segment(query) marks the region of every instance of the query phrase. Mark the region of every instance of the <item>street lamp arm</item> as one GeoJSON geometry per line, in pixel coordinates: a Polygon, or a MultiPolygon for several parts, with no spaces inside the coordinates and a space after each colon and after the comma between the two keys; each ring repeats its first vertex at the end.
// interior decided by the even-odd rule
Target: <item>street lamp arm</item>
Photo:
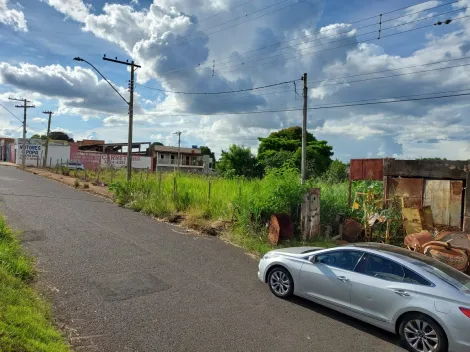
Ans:
{"type": "Polygon", "coordinates": [[[101,72],[92,64],[86,60],[79,57],[75,57],[74,60],[77,61],[82,61],[88,64],[89,65],[103,78],[113,89],[122,99],[127,105],[131,105],[130,104],[119,92],[101,72]]]}

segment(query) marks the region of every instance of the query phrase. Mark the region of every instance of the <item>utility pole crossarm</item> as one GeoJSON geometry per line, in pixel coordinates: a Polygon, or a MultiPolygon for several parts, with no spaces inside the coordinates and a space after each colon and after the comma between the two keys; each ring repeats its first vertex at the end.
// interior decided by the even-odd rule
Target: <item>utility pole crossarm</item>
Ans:
{"type": "Polygon", "coordinates": [[[117,57],[116,59],[112,59],[105,57],[104,55],[103,60],[112,62],[116,63],[123,64],[130,66],[135,66],[133,67],[141,68],[141,66],[136,64],[132,61],[131,62],[125,61],[117,60],[117,57]]]}

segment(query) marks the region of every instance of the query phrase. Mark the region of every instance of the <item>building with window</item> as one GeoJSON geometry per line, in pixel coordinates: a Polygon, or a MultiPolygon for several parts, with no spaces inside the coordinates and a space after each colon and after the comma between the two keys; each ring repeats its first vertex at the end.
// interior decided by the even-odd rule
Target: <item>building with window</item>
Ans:
{"type": "Polygon", "coordinates": [[[214,160],[208,155],[202,155],[201,150],[194,146],[194,148],[183,148],[163,146],[154,146],[153,150],[155,161],[155,171],[173,171],[179,168],[183,172],[187,172],[205,174],[214,174],[214,160]]]}

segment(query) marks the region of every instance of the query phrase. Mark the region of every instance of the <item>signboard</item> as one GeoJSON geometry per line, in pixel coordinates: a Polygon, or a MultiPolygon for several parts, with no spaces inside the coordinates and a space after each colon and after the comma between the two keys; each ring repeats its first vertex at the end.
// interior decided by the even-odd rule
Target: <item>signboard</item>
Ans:
{"type": "MultiPolygon", "coordinates": [[[[47,165],[54,166],[62,162],[65,163],[70,157],[70,147],[62,145],[49,145],[47,165]]],[[[45,150],[45,146],[38,144],[26,144],[25,159],[25,165],[30,166],[36,166],[41,165],[44,156],[45,150]]],[[[23,145],[19,144],[17,147],[16,158],[16,164],[22,164],[22,155],[23,145]]]]}
{"type": "MultiPolygon", "coordinates": [[[[26,146],[25,157],[25,165],[30,166],[37,166],[39,160],[39,163],[42,159],[43,155],[42,145],[35,145],[27,144],[26,146]]],[[[16,163],[18,164],[22,164],[22,157],[23,145],[21,144],[20,143],[18,151],[16,155],[16,163]]]]}
{"type": "MultiPolygon", "coordinates": [[[[121,154],[107,154],[99,152],[87,152],[79,151],[71,154],[71,160],[81,162],[85,168],[90,169],[96,169],[100,167],[105,168],[109,167],[118,168],[125,168],[127,165],[127,155],[121,154]]],[[[151,169],[151,157],[135,155],[132,158],[132,168],[139,169],[151,169]]]]}

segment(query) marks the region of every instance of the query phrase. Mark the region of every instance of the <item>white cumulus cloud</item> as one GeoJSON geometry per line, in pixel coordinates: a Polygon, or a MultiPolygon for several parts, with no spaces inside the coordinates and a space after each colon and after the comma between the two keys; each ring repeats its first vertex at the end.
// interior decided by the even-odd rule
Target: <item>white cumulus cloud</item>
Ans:
{"type": "Polygon", "coordinates": [[[22,11],[17,11],[19,10],[8,8],[8,0],[0,0],[0,23],[10,26],[15,30],[18,31],[28,32],[27,22],[22,11]]]}

